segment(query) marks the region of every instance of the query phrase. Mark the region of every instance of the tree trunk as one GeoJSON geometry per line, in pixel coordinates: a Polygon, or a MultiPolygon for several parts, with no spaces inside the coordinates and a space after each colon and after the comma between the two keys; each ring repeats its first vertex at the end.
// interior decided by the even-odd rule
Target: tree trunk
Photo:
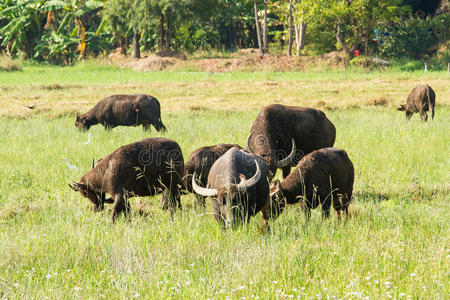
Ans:
{"type": "Polygon", "coordinates": [[[136,27],[134,27],[133,30],[133,58],[138,59],[140,59],[141,58],[140,53],[140,35],[136,27]]]}
{"type": "Polygon", "coordinates": [[[300,24],[295,25],[296,43],[296,55],[299,56],[305,45],[306,39],[306,30],[307,24],[302,22],[298,23],[300,24]]]}
{"type": "Polygon", "coordinates": [[[337,27],[336,38],[339,43],[349,58],[350,56],[351,58],[351,52],[348,48],[348,47],[345,42],[341,35],[341,26],[340,21],[337,25],[337,27]]]}
{"type": "Polygon", "coordinates": [[[171,21],[170,15],[170,11],[168,10],[166,13],[166,34],[165,47],[166,49],[170,49],[171,33],[171,25],[170,21],[171,21]]]}
{"type": "Polygon", "coordinates": [[[267,54],[268,52],[268,32],[267,13],[267,0],[264,0],[264,18],[263,37],[263,50],[264,54],[267,54]]]}
{"type": "Polygon", "coordinates": [[[159,50],[160,52],[164,51],[165,42],[164,41],[164,15],[162,12],[160,15],[159,27],[160,31],[159,40],[159,50]]]}
{"type": "Polygon", "coordinates": [[[292,56],[293,37],[293,0],[289,0],[289,40],[288,55],[291,56],[292,56]]]}
{"type": "Polygon", "coordinates": [[[125,55],[128,47],[127,48],[127,44],[126,37],[122,35],[121,34],[121,33],[116,34],[120,37],[118,37],[119,42],[120,52],[122,55],[125,55]]]}
{"type": "Polygon", "coordinates": [[[264,53],[261,37],[261,26],[259,20],[257,5],[257,1],[255,0],[254,0],[254,4],[255,20],[256,29],[257,33],[257,37],[258,47],[262,56],[264,53]]]}

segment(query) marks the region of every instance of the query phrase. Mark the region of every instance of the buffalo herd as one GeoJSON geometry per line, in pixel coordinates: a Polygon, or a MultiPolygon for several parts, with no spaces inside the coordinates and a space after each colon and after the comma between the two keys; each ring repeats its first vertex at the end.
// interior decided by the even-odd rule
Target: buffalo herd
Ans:
{"type": "MultiPolygon", "coordinates": [[[[205,208],[205,198],[210,197],[215,219],[226,228],[248,222],[251,217],[260,213],[265,227],[283,211],[286,205],[299,203],[308,221],[312,209],[321,206],[323,218],[328,218],[332,205],[339,219],[344,212],[346,217],[352,196],[354,177],[354,167],[346,152],[342,149],[333,147],[336,136],[336,128],[322,111],[312,108],[274,104],[263,107],[253,123],[246,141],[245,149],[236,144],[222,144],[201,147],[193,152],[185,163],[179,143],[166,138],[149,138],[120,147],[99,161],[77,182],[72,182],[68,186],[91,201],[95,211],[102,211],[105,203],[113,203],[112,222],[121,213],[128,214],[130,210],[129,198],[136,196],[151,196],[162,192],[161,207],[173,213],[175,209],[181,209],[181,194],[194,193],[200,205],[205,208]],[[273,180],[278,168],[282,169],[283,180],[273,180]]],[[[149,95],[113,95],[100,101],[88,113],[77,115],[75,125],[80,129],[88,130],[92,125],[101,124],[107,129],[122,125],[127,126],[142,125],[145,130],[152,124],[157,131],[167,129],[162,122],[159,100],[149,95]]],[[[427,110],[434,120],[435,92],[427,85],[419,85],[408,95],[407,102],[397,110],[405,110],[408,120],[414,112],[419,112],[423,121],[427,120],[427,110]]]]}

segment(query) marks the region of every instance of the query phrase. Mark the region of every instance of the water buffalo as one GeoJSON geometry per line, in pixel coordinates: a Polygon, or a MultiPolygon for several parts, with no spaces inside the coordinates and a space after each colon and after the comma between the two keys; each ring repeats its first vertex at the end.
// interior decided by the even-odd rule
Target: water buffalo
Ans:
{"type": "Polygon", "coordinates": [[[251,129],[251,133],[247,139],[246,146],[248,150],[258,155],[263,157],[269,169],[271,178],[275,175],[277,168],[282,168],[284,179],[288,176],[290,172],[291,166],[295,166],[303,155],[318,149],[328,147],[332,147],[335,141],[336,131],[335,127],[322,111],[311,108],[274,104],[263,108],[253,123],[251,129]],[[296,153],[285,156],[294,145],[297,147],[296,153]]]}
{"type": "Polygon", "coordinates": [[[114,203],[112,218],[113,222],[118,214],[122,212],[128,215],[130,208],[128,198],[135,196],[150,196],[163,192],[162,202],[169,203],[169,208],[172,214],[174,208],[181,208],[180,197],[181,180],[184,167],[184,162],[180,146],[174,141],[164,138],[148,138],[137,142],[122,146],[102,159],[87,173],[77,182],[69,184],[72,189],[79,192],[93,203],[95,212],[102,210],[104,203],[114,203]],[[105,199],[105,193],[109,194],[111,198],[105,199]]]}
{"type": "MultiPolygon", "coordinates": [[[[207,183],[209,172],[214,162],[232,147],[237,147],[238,149],[242,149],[239,145],[235,144],[220,144],[216,145],[210,146],[205,146],[198,149],[193,152],[188,159],[185,164],[183,181],[188,192],[194,192],[192,188],[192,177],[195,172],[197,175],[197,181],[201,186],[205,187],[207,183]]],[[[198,194],[196,194],[198,202],[200,203],[202,207],[205,207],[205,197],[198,194]]]]}
{"type": "Polygon", "coordinates": [[[207,188],[201,187],[197,185],[196,172],[192,177],[192,187],[195,192],[205,197],[211,197],[215,217],[218,222],[226,227],[248,222],[251,216],[255,215],[268,203],[269,197],[269,191],[268,170],[263,160],[259,157],[255,155],[247,153],[237,147],[233,147],[220,157],[213,165],[210,170],[208,178],[207,188]]]}
{"type": "Polygon", "coordinates": [[[419,112],[422,120],[427,122],[428,116],[426,111],[429,111],[432,120],[434,119],[435,93],[431,87],[427,85],[418,85],[412,90],[407,99],[405,104],[399,105],[401,106],[396,109],[400,111],[405,111],[407,120],[409,120],[413,113],[419,112]]]}
{"type": "Polygon", "coordinates": [[[304,211],[308,220],[310,216],[310,209],[315,209],[320,203],[322,208],[322,215],[328,219],[331,204],[332,204],[340,219],[342,210],[348,215],[348,208],[352,195],[354,176],[354,170],[353,165],[347,154],[344,150],[337,148],[324,148],[313,152],[304,156],[299,162],[295,170],[285,179],[281,183],[278,179],[271,184],[271,211],[263,211],[267,216],[272,217],[276,216],[283,211],[286,204],[292,204],[299,203],[304,211]]]}
{"type": "Polygon", "coordinates": [[[94,106],[91,110],[86,113],[81,115],[77,115],[75,125],[77,128],[87,130],[93,125],[98,124],[102,124],[107,129],[111,129],[117,126],[137,126],[142,125],[144,130],[148,130],[152,124],[157,131],[165,131],[166,128],[162,122],[160,104],[157,99],[149,95],[114,95],[104,98],[94,106]]]}

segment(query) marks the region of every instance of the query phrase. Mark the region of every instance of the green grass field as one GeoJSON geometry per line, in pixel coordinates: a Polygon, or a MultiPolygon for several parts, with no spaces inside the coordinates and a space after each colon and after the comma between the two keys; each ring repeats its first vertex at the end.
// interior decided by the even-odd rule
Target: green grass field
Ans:
{"type": "Polygon", "coordinates": [[[0,74],[0,298],[107,298],[215,298],[220,299],[295,298],[342,299],[346,298],[447,299],[450,295],[449,276],[450,244],[449,239],[450,195],[450,82],[446,73],[350,72],[345,80],[339,72],[295,73],[253,73],[213,74],[173,72],[144,73],[122,70],[119,83],[116,67],[87,65],[68,68],[30,66],[19,72],[0,74]],[[351,218],[340,224],[334,215],[328,220],[322,220],[319,211],[314,211],[311,221],[307,225],[299,206],[291,206],[272,224],[270,232],[262,232],[260,215],[253,218],[248,226],[225,231],[214,221],[209,204],[206,210],[194,207],[194,195],[182,197],[183,211],[176,213],[172,222],[168,213],[159,209],[159,197],[131,199],[132,215],[129,222],[122,218],[114,225],[110,224],[111,205],[100,213],[94,213],[88,200],[68,188],[67,183],[78,179],[89,169],[92,160],[104,156],[120,146],[146,137],[159,135],[154,129],[149,133],[139,128],[121,127],[108,132],[98,125],[92,128],[92,144],[83,145],[89,133],[76,131],[73,112],[86,110],[94,103],[110,93],[151,93],[161,101],[163,121],[169,130],[163,136],[176,140],[182,148],[185,159],[198,147],[222,142],[244,144],[253,120],[262,106],[274,102],[321,107],[337,128],[336,146],[346,149],[355,166],[354,200],[350,206],[351,218]],[[422,123],[417,113],[409,123],[394,107],[404,100],[412,87],[419,82],[428,82],[438,94],[435,122],[422,123]],[[65,157],[80,170],[71,172],[65,165],[65,157]],[[22,104],[35,103],[38,108],[29,112],[22,104]]]}

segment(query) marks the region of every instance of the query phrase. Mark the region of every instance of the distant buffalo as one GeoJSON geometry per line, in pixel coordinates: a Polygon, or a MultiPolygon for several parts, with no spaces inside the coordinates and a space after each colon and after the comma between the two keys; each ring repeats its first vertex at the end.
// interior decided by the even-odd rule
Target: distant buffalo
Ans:
{"type": "Polygon", "coordinates": [[[432,120],[434,119],[434,115],[435,99],[436,98],[435,93],[431,87],[427,85],[418,85],[412,90],[407,99],[406,104],[402,104],[398,109],[400,111],[405,111],[407,120],[409,120],[413,113],[419,112],[422,120],[427,122],[428,116],[426,111],[429,111],[432,120]]]}
{"type": "MultiPolygon", "coordinates": [[[[192,185],[192,177],[195,172],[197,175],[197,181],[201,186],[205,187],[207,183],[209,173],[212,166],[219,157],[220,157],[232,147],[237,147],[238,149],[242,149],[239,145],[235,144],[218,144],[211,146],[205,146],[198,149],[193,152],[185,163],[183,180],[186,188],[188,192],[193,192],[192,185]]],[[[205,197],[196,193],[198,202],[204,207],[205,205],[205,197]]]]}
{"type": "Polygon", "coordinates": [[[331,204],[340,218],[342,212],[348,213],[348,207],[352,196],[354,177],[354,167],[346,152],[338,148],[324,148],[313,152],[306,155],[301,159],[296,168],[288,177],[281,182],[277,180],[272,183],[271,188],[271,211],[264,210],[264,213],[273,217],[281,213],[287,204],[292,204],[299,203],[305,213],[308,220],[310,216],[310,210],[316,208],[320,203],[323,217],[328,218],[331,204]]]}
{"type": "Polygon", "coordinates": [[[130,209],[128,198],[136,196],[150,196],[163,192],[162,203],[167,203],[171,213],[176,207],[181,209],[180,194],[181,182],[184,166],[184,162],[180,146],[174,141],[164,138],[148,138],[119,148],[99,161],[96,165],[77,182],[69,184],[71,188],[90,200],[94,205],[94,211],[99,211],[103,209],[104,203],[114,203],[112,218],[113,222],[118,214],[122,212],[129,213],[130,209]],[[106,199],[106,193],[112,197],[106,199]]]}
{"type": "Polygon", "coordinates": [[[195,192],[205,197],[211,197],[215,217],[218,222],[226,227],[241,224],[249,221],[250,217],[259,212],[269,201],[269,193],[268,170],[263,160],[259,157],[253,154],[247,153],[237,147],[233,147],[220,157],[213,165],[210,170],[208,178],[207,188],[198,186],[196,178],[196,172],[192,177],[192,187],[195,192]]]}
{"type": "Polygon", "coordinates": [[[335,127],[322,111],[311,108],[275,104],[264,107],[256,118],[250,130],[251,133],[247,139],[246,145],[247,149],[263,158],[269,169],[271,178],[275,175],[277,168],[282,168],[284,178],[289,175],[291,167],[296,165],[303,155],[318,149],[328,147],[332,147],[335,141],[336,131],[335,127]]]}
{"type": "Polygon", "coordinates": [[[81,115],[77,115],[75,124],[76,128],[88,130],[92,125],[101,124],[107,129],[111,129],[117,126],[137,126],[142,125],[144,130],[148,130],[152,124],[157,131],[165,131],[166,128],[162,122],[160,104],[158,100],[152,96],[143,94],[144,95],[114,95],[104,98],[99,102],[88,112],[81,115]]]}

